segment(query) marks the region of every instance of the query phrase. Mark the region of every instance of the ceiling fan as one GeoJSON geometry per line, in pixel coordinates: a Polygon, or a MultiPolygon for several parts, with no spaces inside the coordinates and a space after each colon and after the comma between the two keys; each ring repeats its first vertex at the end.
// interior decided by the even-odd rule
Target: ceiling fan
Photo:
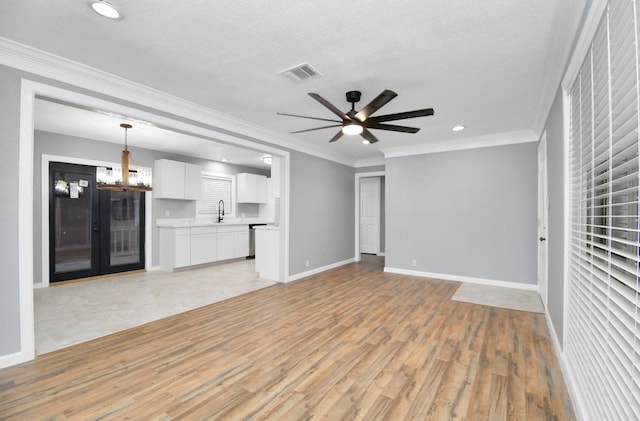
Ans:
{"type": "Polygon", "coordinates": [[[434,109],[430,108],[371,117],[370,116],[398,95],[390,90],[385,90],[359,111],[355,111],[355,104],[361,100],[361,91],[350,91],[346,93],[346,99],[351,105],[351,110],[345,113],[341,111],[325,99],[316,93],[307,94],[319,102],[342,120],[336,120],[283,113],[276,113],[280,115],[339,123],[310,129],[295,131],[291,133],[299,133],[341,126],[341,130],[328,142],[334,142],[344,135],[355,135],[359,134],[364,138],[363,143],[375,143],[379,141],[369,129],[387,130],[408,133],[418,133],[419,128],[386,124],[382,122],[429,116],[434,115],[434,109]]]}

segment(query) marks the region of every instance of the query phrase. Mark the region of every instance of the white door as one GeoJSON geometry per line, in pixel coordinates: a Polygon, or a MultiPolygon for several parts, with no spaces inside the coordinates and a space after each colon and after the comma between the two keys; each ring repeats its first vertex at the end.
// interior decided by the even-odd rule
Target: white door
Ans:
{"type": "Polygon", "coordinates": [[[378,254],[380,250],[380,177],[372,177],[370,178],[362,178],[360,182],[360,253],[378,254]]]}
{"type": "Polygon", "coordinates": [[[539,293],[546,309],[547,305],[548,273],[548,243],[547,239],[548,223],[548,213],[549,203],[547,183],[546,138],[546,132],[543,134],[538,147],[538,281],[539,293]]]}

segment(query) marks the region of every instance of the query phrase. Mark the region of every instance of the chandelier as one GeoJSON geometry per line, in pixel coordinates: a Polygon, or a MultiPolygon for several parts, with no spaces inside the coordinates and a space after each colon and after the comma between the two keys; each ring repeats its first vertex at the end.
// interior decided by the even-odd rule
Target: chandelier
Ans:
{"type": "Polygon", "coordinates": [[[117,191],[125,191],[144,192],[152,190],[151,185],[152,174],[150,169],[142,168],[135,170],[129,168],[130,151],[128,151],[127,136],[128,129],[133,128],[131,124],[123,123],[119,126],[125,129],[125,146],[121,156],[121,166],[105,167],[97,167],[96,174],[97,188],[102,190],[117,191]]]}

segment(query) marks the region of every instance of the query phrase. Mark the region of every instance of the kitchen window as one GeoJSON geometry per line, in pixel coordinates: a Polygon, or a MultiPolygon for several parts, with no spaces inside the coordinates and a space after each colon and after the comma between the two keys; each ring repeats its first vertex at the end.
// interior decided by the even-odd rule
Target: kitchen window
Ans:
{"type": "Polygon", "coordinates": [[[224,200],[224,208],[225,216],[233,216],[235,209],[235,177],[231,175],[212,174],[203,172],[201,177],[202,189],[202,193],[201,200],[196,202],[196,213],[198,217],[209,218],[218,215],[218,205],[220,200],[224,200]]]}

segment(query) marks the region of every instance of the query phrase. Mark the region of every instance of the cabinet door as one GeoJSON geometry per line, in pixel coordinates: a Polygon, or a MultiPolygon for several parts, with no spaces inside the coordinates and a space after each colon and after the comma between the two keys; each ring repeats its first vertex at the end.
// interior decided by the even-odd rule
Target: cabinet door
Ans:
{"type": "Polygon", "coordinates": [[[201,200],[201,188],[202,184],[201,175],[201,167],[197,165],[191,164],[185,164],[185,177],[184,198],[191,200],[201,200]]]}
{"type": "Polygon", "coordinates": [[[234,258],[234,232],[223,232],[218,234],[217,240],[218,248],[218,260],[225,260],[234,258]]]}
{"type": "Polygon", "coordinates": [[[156,160],[154,164],[154,183],[153,187],[154,193],[153,192],[154,198],[159,199],[165,198],[170,199],[184,199],[185,177],[184,163],[162,159],[160,160],[156,160]]]}
{"type": "Polygon", "coordinates": [[[243,231],[241,232],[234,232],[233,242],[234,250],[234,258],[245,257],[249,255],[249,235],[248,231],[243,231]]]}
{"type": "Polygon", "coordinates": [[[175,256],[174,267],[176,268],[190,266],[191,264],[191,250],[190,237],[188,234],[188,228],[186,228],[187,234],[182,233],[183,230],[176,230],[175,245],[175,250],[174,248],[175,256]]]}
{"type": "Polygon", "coordinates": [[[254,174],[246,173],[238,173],[237,176],[237,203],[256,203],[256,180],[254,174]]]}
{"type": "Polygon", "coordinates": [[[268,203],[268,194],[267,177],[263,176],[256,176],[256,203],[268,203]]]}
{"type": "Polygon", "coordinates": [[[213,262],[217,260],[217,251],[216,234],[192,234],[191,239],[191,265],[195,265],[213,262]]]}

